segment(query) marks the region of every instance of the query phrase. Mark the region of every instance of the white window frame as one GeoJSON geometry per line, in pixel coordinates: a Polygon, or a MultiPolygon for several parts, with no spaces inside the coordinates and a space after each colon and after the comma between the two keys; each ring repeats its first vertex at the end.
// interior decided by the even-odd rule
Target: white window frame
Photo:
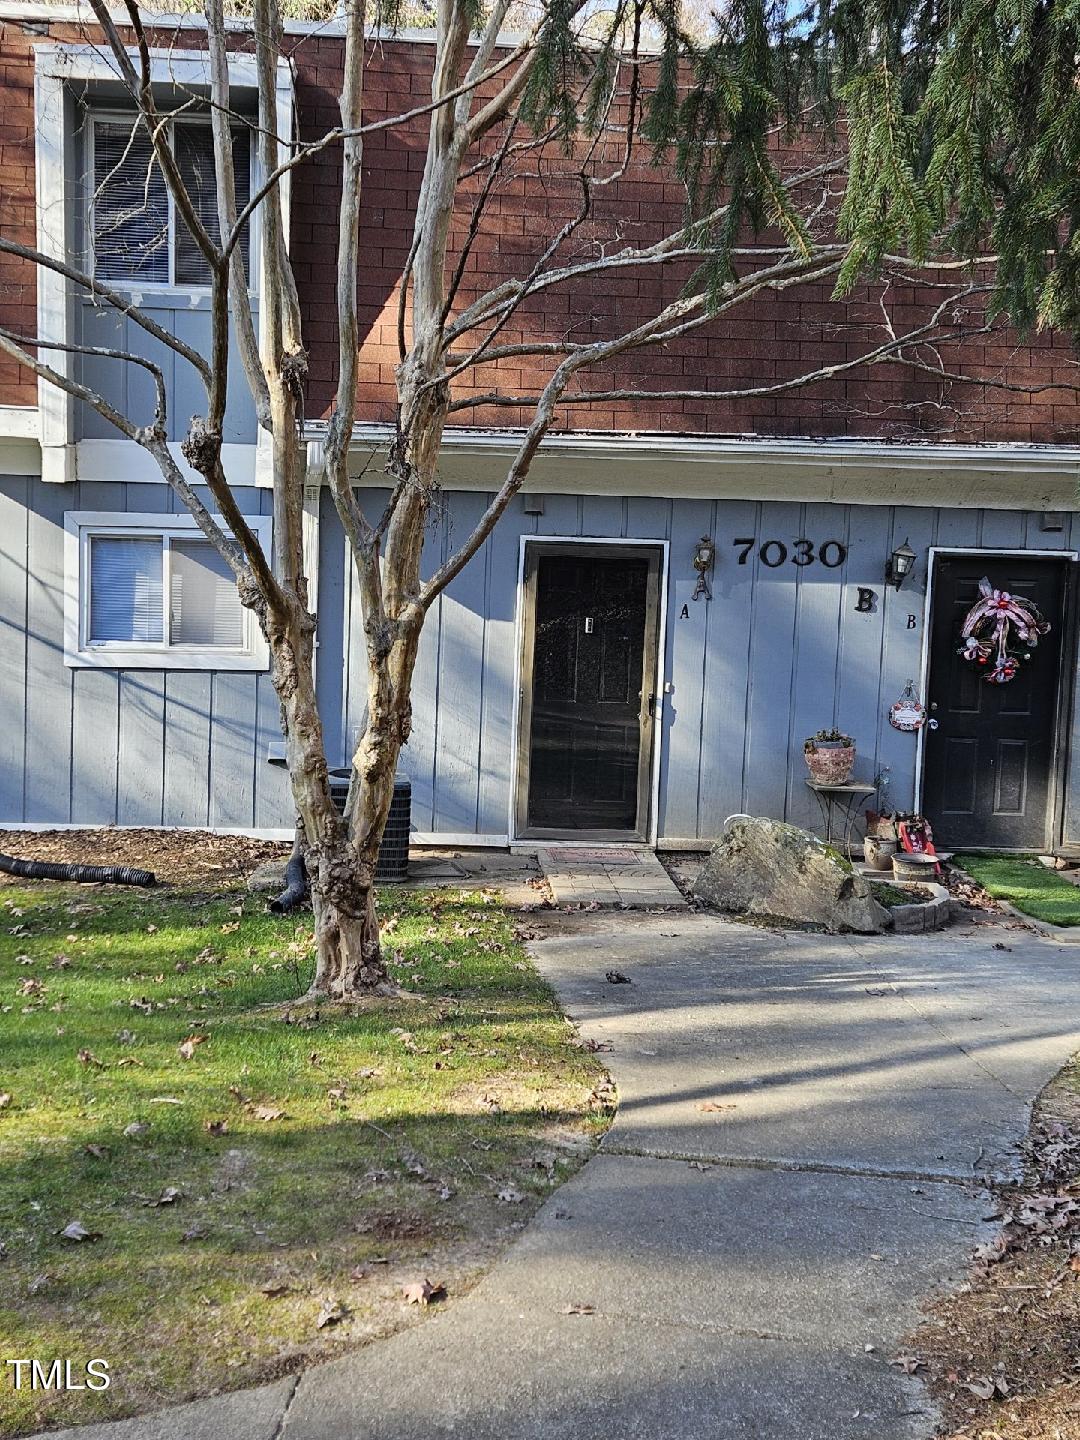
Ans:
{"type": "MultiPolygon", "coordinates": [[[[161,537],[163,552],[163,634],[169,634],[170,574],[170,541],[202,535],[192,515],[74,511],[65,513],[64,578],[64,664],[72,668],[183,670],[204,671],[265,671],[269,664],[268,649],[253,612],[243,609],[244,641],[242,647],[173,644],[165,640],[157,643],[117,641],[89,642],[88,635],[90,608],[90,545],[93,538],[161,537]]],[[[267,554],[271,553],[272,523],[270,516],[247,517],[247,522],[267,554]]]]}
{"type": "MultiPolygon", "coordinates": [[[[75,252],[75,135],[66,100],[100,82],[124,84],[116,58],[97,44],[45,41],[33,47],[35,68],[35,159],[37,247],[45,255],[67,261],[75,252]]],[[[62,484],[79,479],[74,431],[74,401],[69,394],[41,378],[38,389],[42,481],[62,484]]],[[[74,337],[73,299],[76,288],[62,275],[44,266],[37,274],[37,336],[67,345],[74,337]]],[[[208,52],[150,49],[151,85],[176,85],[208,92],[211,77],[208,52]]],[[[275,77],[275,127],[278,163],[291,151],[294,121],[292,72],[288,60],[278,59],[275,77]]],[[[236,51],[228,57],[229,81],[239,100],[245,91],[258,96],[258,73],[254,56],[236,51]]],[[[249,283],[258,294],[263,288],[260,247],[253,232],[249,283]]],[[[62,375],[73,373],[72,354],[59,349],[49,361],[62,375]]],[[[280,186],[286,236],[289,232],[290,173],[284,173],[280,186]]],[[[265,344],[268,319],[266,307],[259,307],[259,341],[265,344]]],[[[268,449],[269,437],[260,428],[256,461],[268,449]]],[[[147,472],[147,479],[160,484],[160,474],[147,472]]],[[[253,185],[261,182],[257,161],[253,185]]]]}
{"type": "MultiPolygon", "coordinates": [[[[85,238],[83,258],[87,273],[96,278],[94,203],[95,148],[97,127],[101,124],[125,124],[133,127],[137,119],[136,110],[113,106],[96,106],[91,100],[87,105],[87,126],[84,169],[88,187],[84,216],[85,238]]],[[[115,290],[140,294],[168,294],[178,292],[185,296],[210,295],[211,283],[178,282],[175,277],[177,228],[179,223],[174,194],[166,184],[168,237],[167,246],[169,277],[168,281],[154,281],[138,277],[126,279],[103,279],[102,283],[115,290]]],[[[249,299],[258,299],[258,281],[257,266],[252,263],[260,255],[257,212],[248,219],[248,254],[247,273],[249,299]]],[[[176,126],[200,126],[210,132],[210,116],[198,114],[173,117],[167,123],[170,141],[176,126]]],[[[258,173],[256,131],[249,130],[249,195],[256,193],[258,173]]],[[[85,304],[93,299],[87,291],[82,297],[85,304]]]]}

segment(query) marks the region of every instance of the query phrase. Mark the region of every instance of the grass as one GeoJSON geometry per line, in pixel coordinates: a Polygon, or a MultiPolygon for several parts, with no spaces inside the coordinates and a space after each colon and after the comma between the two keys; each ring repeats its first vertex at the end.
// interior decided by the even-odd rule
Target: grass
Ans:
{"type": "Polygon", "coordinates": [[[1080,889],[1036,860],[1021,857],[962,854],[954,856],[954,863],[968,873],[996,899],[1007,901],[1026,914],[1057,925],[1066,926],[1080,925],[1080,889]]]}
{"type": "Polygon", "coordinates": [[[0,1096],[0,1195],[0,1358],[108,1359],[112,1383],[107,1392],[14,1391],[7,1367],[0,1374],[0,1436],[114,1417],[193,1395],[248,1384],[401,1327],[421,1314],[402,1300],[402,1286],[423,1278],[445,1283],[452,1299],[471,1284],[549,1191],[579,1165],[610,1118],[610,1096],[602,1067],[579,1047],[498,902],[483,894],[387,892],[382,899],[385,937],[410,998],[320,1011],[294,1002],[311,977],[311,923],[269,916],[247,896],[98,890],[41,885],[0,889],[0,1096]],[[101,1238],[72,1243],[57,1233],[75,1220],[101,1238]],[[318,1327],[329,1303],[342,1318],[318,1327]]]}

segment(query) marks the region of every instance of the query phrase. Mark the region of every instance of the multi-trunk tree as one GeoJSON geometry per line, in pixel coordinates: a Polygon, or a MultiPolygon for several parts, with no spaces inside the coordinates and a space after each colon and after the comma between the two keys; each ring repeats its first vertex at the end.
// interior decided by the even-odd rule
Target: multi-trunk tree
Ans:
{"type": "Polygon", "coordinates": [[[158,399],[152,421],[123,413],[50,357],[50,337],[0,333],[0,348],[95,410],[146,451],[235,574],[243,604],[253,610],[267,639],[316,923],[315,993],[343,998],[388,988],[371,883],[401,749],[410,739],[412,676],[424,621],[438,595],[479,550],[526,477],[541,442],[566,406],[779,394],[885,362],[949,385],[951,347],[1008,315],[1023,324],[1074,322],[1080,197],[1076,19],[1060,5],[827,3],[802,10],[761,0],[734,0],[705,23],[674,0],[619,0],[603,11],[580,0],[539,0],[504,40],[511,0],[437,0],[430,98],[403,116],[364,116],[365,18],[364,0],[343,0],[344,68],[338,127],[286,146],[275,132],[275,69],[286,47],[277,0],[252,0],[250,36],[260,80],[257,120],[230,105],[228,39],[220,0],[205,0],[211,82],[205,92],[164,100],[152,83],[152,51],[137,0],[118,18],[103,0],[92,0],[96,42],[110,52],[179,215],[210,270],[212,345],[204,356],[164,329],[130,292],[0,234],[0,250],[52,268],[104,305],[118,308],[200,377],[206,406],[188,425],[182,453],[201,483],[194,486],[168,450],[165,377],[153,361],[134,352],[96,352],[150,373],[158,399]],[[421,121],[427,128],[426,160],[398,302],[397,428],[388,459],[389,499],[380,514],[365,514],[349,476],[349,450],[357,409],[363,139],[375,129],[421,121]],[[842,294],[866,280],[875,288],[875,328],[864,311],[845,359],[753,386],[649,384],[646,359],[633,386],[605,381],[631,352],[652,353],[769,293],[823,282],[842,294]],[[347,538],[363,605],[368,717],[355,751],[348,817],[339,816],[331,796],[312,668],[317,625],[304,568],[302,520],[305,485],[328,485],[347,538]],[[304,433],[308,354],[283,209],[281,178],[325,152],[341,156],[336,282],[339,377],[322,453],[312,469],[304,433]],[[437,496],[443,427],[483,407],[507,407],[523,418],[502,483],[475,527],[426,578],[421,563],[425,532],[437,496]],[[272,455],[274,554],[266,554],[241,515],[222,462],[231,336],[272,455]],[[484,294],[466,288],[470,256],[508,179],[526,171],[574,198],[563,219],[536,227],[532,254],[516,259],[484,294]],[[546,322],[545,296],[622,276],[661,276],[652,312],[600,325],[546,322]],[[170,106],[210,110],[216,160],[216,224],[190,195],[168,137],[170,106]],[[664,166],[686,193],[681,217],[628,240],[618,214],[620,182],[644,165],[664,166]],[[249,201],[237,206],[231,130],[248,124],[262,177],[249,201]],[[252,322],[240,238],[256,212],[264,319],[260,338],[252,322]],[[937,295],[917,324],[895,325],[888,290],[896,277],[937,295]],[[500,380],[512,360],[530,380],[508,393],[500,380]]]}

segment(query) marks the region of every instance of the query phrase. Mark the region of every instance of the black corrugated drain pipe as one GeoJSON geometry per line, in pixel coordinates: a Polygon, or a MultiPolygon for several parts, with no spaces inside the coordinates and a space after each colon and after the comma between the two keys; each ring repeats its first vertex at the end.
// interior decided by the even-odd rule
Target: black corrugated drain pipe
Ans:
{"type": "Polygon", "coordinates": [[[125,866],[103,866],[24,860],[0,852],[0,871],[22,878],[35,879],[144,886],[152,886],[157,882],[154,873],[146,870],[125,866]]]}

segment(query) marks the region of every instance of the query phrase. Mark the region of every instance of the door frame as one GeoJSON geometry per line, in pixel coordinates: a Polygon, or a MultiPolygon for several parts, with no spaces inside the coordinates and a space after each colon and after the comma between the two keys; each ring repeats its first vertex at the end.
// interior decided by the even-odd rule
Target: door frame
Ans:
{"type": "Polygon", "coordinates": [[[542,549],[621,547],[625,550],[653,549],[659,555],[655,656],[655,707],[644,841],[614,836],[611,832],[581,832],[571,832],[569,838],[541,837],[539,844],[548,839],[562,848],[593,848],[645,843],[654,849],[657,843],[666,668],[669,540],[643,537],[577,536],[526,533],[520,536],[516,589],[513,696],[511,723],[512,735],[508,830],[511,845],[538,843],[536,835],[526,836],[527,825],[520,823],[527,802],[528,758],[526,749],[524,692],[528,610],[525,582],[526,552],[530,545],[542,549]]]}
{"type": "MultiPolygon", "coordinates": [[[[1050,851],[1062,841],[1066,784],[1077,665],[1068,658],[1076,653],[1078,630],[1078,600],[1075,568],[1080,552],[1074,549],[1010,549],[999,546],[930,546],[927,552],[927,579],[923,610],[919,693],[929,705],[928,685],[930,680],[933,594],[937,558],[947,556],[979,556],[1066,561],[1060,661],[1053,731],[1053,751],[1049,777],[1045,840],[1050,851]]],[[[927,725],[918,731],[915,761],[914,799],[916,810],[922,813],[927,725]]]]}

